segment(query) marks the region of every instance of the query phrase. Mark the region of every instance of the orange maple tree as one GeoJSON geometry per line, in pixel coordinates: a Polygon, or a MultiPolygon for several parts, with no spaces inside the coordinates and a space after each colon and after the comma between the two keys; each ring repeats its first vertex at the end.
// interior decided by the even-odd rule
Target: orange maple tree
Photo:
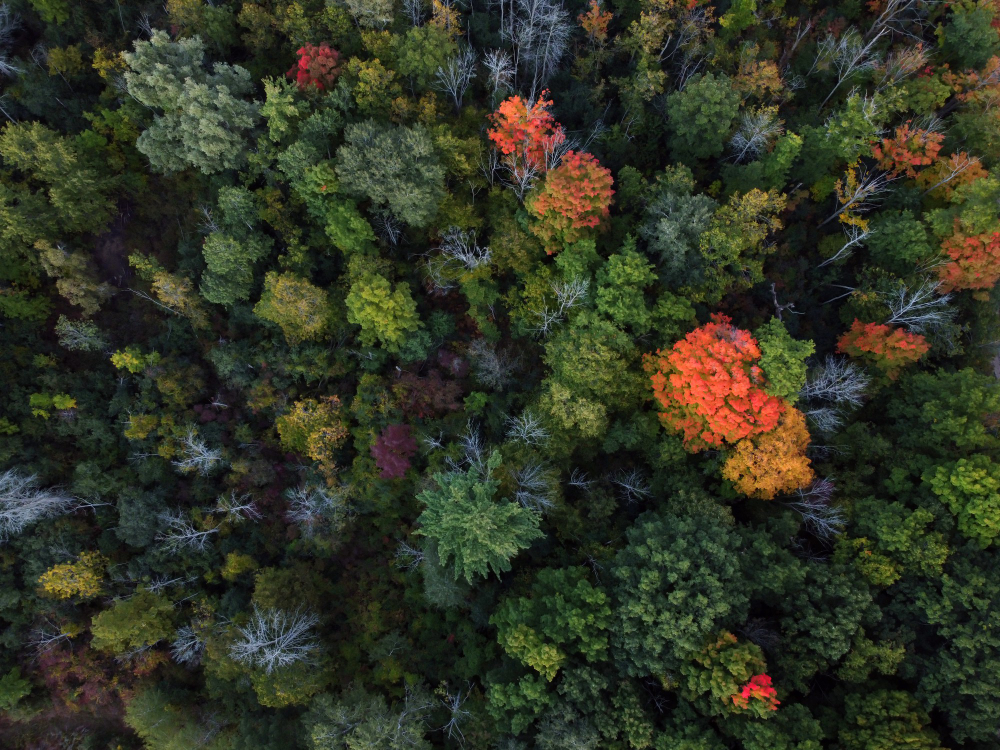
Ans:
{"type": "Polygon", "coordinates": [[[319,45],[307,44],[296,51],[299,57],[298,64],[286,73],[287,77],[295,79],[299,89],[304,90],[313,87],[319,90],[326,90],[331,88],[341,72],[339,65],[340,52],[330,47],[326,42],[319,45]]]}
{"type": "Polygon", "coordinates": [[[608,26],[613,14],[609,12],[603,12],[600,0],[590,0],[588,11],[578,16],[578,21],[592,43],[601,45],[607,41],[608,33],[608,26]]]}
{"type": "Polygon", "coordinates": [[[774,430],[785,407],[783,400],[767,393],[765,376],[757,363],[761,356],[759,345],[749,332],[736,328],[726,315],[714,314],[711,322],[689,333],[666,354],[645,355],[644,366],[651,377],[654,397],[662,409],[659,416],[666,428],[683,436],[685,448],[692,453],[774,430]]]}
{"type": "Polygon", "coordinates": [[[525,161],[529,166],[540,171],[546,171],[546,154],[565,141],[565,132],[562,126],[555,121],[549,109],[554,102],[545,99],[548,90],[543,90],[537,100],[529,105],[517,95],[507,98],[490,117],[493,127],[487,130],[487,135],[509,162],[525,161]]]}
{"type": "Polygon", "coordinates": [[[531,231],[540,238],[548,254],[553,254],[567,245],[585,238],[608,216],[613,194],[613,180],[610,170],[600,165],[596,158],[590,153],[569,151],[558,166],[548,174],[541,188],[531,193],[526,203],[527,209],[538,221],[532,225],[531,231]]]}
{"type": "Polygon", "coordinates": [[[912,127],[909,121],[895,129],[895,138],[883,139],[881,143],[873,148],[873,155],[881,169],[888,171],[894,176],[904,174],[911,179],[918,175],[916,167],[931,166],[938,157],[944,138],[943,134],[912,127]]]}
{"type": "Polygon", "coordinates": [[[996,231],[973,236],[966,236],[956,227],[955,234],[942,243],[942,249],[951,260],[937,267],[938,273],[941,283],[940,292],[945,293],[963,289],[980,290],[992,288],[1000,278],[1000,232],[996,231]]]}
{"type": "Polygon", "coordinates": [[[786,407],[776,428],[766,433],[741,440],[723,466],[722,476],[731,481],[739,492],[750,497],[769,500],[777,494],[790,492],[810,484],[815,477],[805,453],[810,439],[804,415],[793,407],[786,407]]]}
{"type": "Polygon", "coordinates": [[[907,364],[917,361],[931,348],[923,335],[907,332],[902,329],[884,324],[864,323],[855,318],[850,330],[842,335],[838,341],[838,350],[851,356],[865,359],[883,371],[893,380],[898,374],[900,369],[907,364]]]}
{"type": "Polygon", "coordinates": [[[978,157],[972,156],[964,152],[950,154],[946,159],[940,159],[929,168],[921,172],[916,178],[916,182],[928,192],[932,190],[940,191],[944,198],[950,199],[956,188],[989,176],[978,157]]]}

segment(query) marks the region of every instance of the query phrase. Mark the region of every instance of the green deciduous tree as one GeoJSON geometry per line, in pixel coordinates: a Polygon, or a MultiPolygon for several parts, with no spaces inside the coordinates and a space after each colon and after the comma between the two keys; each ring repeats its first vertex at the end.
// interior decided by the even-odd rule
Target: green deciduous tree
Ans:
{"type": "Polygon", "coordinates": [[[381,696],[357,687],[339,698],[328,695],[319,696],[304,719],[309,745],[311,750],[429,750],[433,745],[423,737],[427,729],[425,720],[431,707],[435,705],[422,690],[409,693],[404,701],[391,705],[381,696]]]}
{"type": "Polygon", "coordinates": [[[706,637],[727,625],[743,621],[749,601],[740,583],[739,538],[716,518],[701,516],[686,518],[649,512],[641,516],[628,531],[628,545],[618,553],[613,570],[617,620],[613,641],[625,662],[627,671],[636,676],[655,675],[663,677],[675,668],[681,660],[703,647],[706,637]]]}
{"type": "Polygon", "coordinates": [[[321,338],[327,329],[331,311],[329,297],[326,291],[293,274],[269,272],[265,277],[264,288],[260,299],[253,311],[259,317],[280,326],[290,344],[321,338]]]}
{"type": "Polygon", "coordinates": [[[120,654],[128,650],[152,645],[171,636],[173,632],[174,609],[172,604],[165,596],[142,589],[127,599],[119,599],[108,609],[102,611],[94,617],[91,627],[93,635],[92,644],[94,648],[120,654]]]}
{"type": "Polygon", "coordinates": [[[728,76],[709,73],[692,75],[681,91],[674,92],[667,98],[666,105],[667,116],[672,132],[670,143],[674,159],[687,162],[721,155],[740,106],[741,96],[733,87],[728,76]]]}
{"type": "Polygon", "coordinates": [[[924,473],[923,479],[957,518],[959,531],[965,536],[985,548],[992,544],[1000,533],[1000,465],[992,461],[989,456],[980,454],[937,467],[924,473]]]}
{"type": "Polygon", "coordinates": [[[507,598],[499,607],[490,622],[498,628],[498,640],[508,654],[534,669],[551,681],[569,656],[579,654],[591,662],[604,659],[608,646],[608,631],[611,620],[610,599],[604,591],[591,585],[583,568],[545,569],[539,572],[527,596],[507,598]]]}
{"type": "Polygon", "coordinates": [[[761,356],[758,363],[767,379],[766,392],[787,400],[794,401],[798,393],[805,384],[807,371],[805,360],[816,351],[813,342],[793,339],[782,322],[776,318],[772,318],[768,323],[753,332],[760,346],[761,356]]]}
{"type": "Polygon", "coordinates": [[[392,285],[386,278],[375,273],[366,273],[353,283],[345,300],[348,322],[361,326],[359,338],[367,347],[379,344],[391,353],[398,353],[409,338],[424,326],[420,320],[408,284],[399,284],[393,289],[392,285]]]}
{"type": "Polygon", "coordinates": [[[596,277],[598,286],[595,303],[597,311],[605,315],[622,328],[631,328],[638,336],[648,332],[652,323],[652,313],[644,297],[644,289],[650,286],[657,278],[650,263],[636,251],[634,241],[628,241],[620,252],[609,257],[605,265],[598,270],[596,277]]]}
{"type": "Polygon", "coordinates": [[[491,572],[498,575],[511,569],[510,559],[544,534],[538,529],[539,519],[537,514],[507,499],[494,499],[500,484],[493,474],[501,463],[500,453],[494,451],[483,469],[472,466],[466,472],[456,471],[434,474],[432,478],[437,488],[423,491],[416,496],[426,507],[417,520],[421,527],[418,533],[434,541],[442,563],[453,565],[455,580],[461,576],[471,583],[475,577],[485,577],[491,572]]]}
{"type": "Polygon", "coordinates": [[[893,750],[900,748],[919,750],[943,750],[936,732],[929,728],[930,719],[926,712],[909,693],[901,691],[878,690],[873,692],[848,695],[845,702],[844,722],[838,731],[839,745],[846,750],[893,750]]]}
{"type": "Polygon", "coordinates": [[[373,119],[350,125],[345,130],[345,143],[336,153],[336,172],[341,181],[341,189],[348,194],[368,198],[375,206],[387,206],[390,212],[401,221],[419,227],[427,226],[436,213],[438,205],[444,196],[444,168],[440,162],[430,133],[422,126],[407,127],[382,125],[373,119]]]}

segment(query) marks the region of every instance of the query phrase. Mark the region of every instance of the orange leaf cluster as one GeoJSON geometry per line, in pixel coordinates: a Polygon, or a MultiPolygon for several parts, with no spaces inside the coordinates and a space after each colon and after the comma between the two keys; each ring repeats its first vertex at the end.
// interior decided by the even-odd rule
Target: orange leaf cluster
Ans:
{"type": "Polygon", "coordinates": [[[937,268],[942,284],[939,290],[943,293],[966,289],[987,289],[993,287],[1000,278],[1000,232],[994,231],[975,236],[966,236],[957,230],[954,235],[943,242],[942,249],[951,260],[937,268]]]}
{"type": "Polygon", "coordinates": [[[775,710],[780,703],[777,699],[776,689],[772,687],[771,679],[767,674],[756,675],[742,688],[740,693],[732,695],[734,705],[742,709],[748,709],[750,699],[763,701],[770,711],[775,710]]]}
{"type": "Polygon", "coordinates": [[[551,255],[566,245],[587,237],[590,229],[597,228],[608,215],[614,192],[612,188],[613,180],[610,170],[602,166],[592,154],[569,151],[558,167],[549,173],[540,189],[531,194],[526,204],[529,213],[540,220],[532,226],[532,232],[541,239],[547,253],[551,255]]]}
{"type": "Polygon", "coordinates": [[[852,356],[866,359],[883,371],[891,378],[895,378],[900,368],[909,363],[918,361],[930,348],[926,340],[922,335],[907,332],[902,329],[883,324],[863,323],[856,318],[850,330],[841,336],[838,342],[838,351],[852,356]]]}
{"type": "Polygon", "coordinates": [[[612,17],[611,12],[602,12],[602,7],[599,0],[590,0],[589,11],[579,14],[578,19],[583,29],[587,34],[589,40],[595,44],[602,44],[606,42],[608,35],[608,25],[612,17]]]}
{"type": "Polygon", "coordinates": [[[513,96],[505,100],[490,117],[493,127],[487,131],[487,135],[509,162],[522,160],[530,167],[544,172],[546,168],[546,154],[565,141],[565,132],[562,126],[555,121],[549,109],[554,102],[545,99],[547,91],[543,90],[537,100],[529,106],[518,96],[513,96]]]}
{"type": "Polygon", "coordinates": [[[299,89],[304,91],[312,86],[319,90],[326,90],[331,88],[341,71],[339,64],[339,52],[325,43],[318,45],[307,44],[298,50],[299,60],[296,66],[286,73],[287,77],[295,79],[299,89]]]}
{"type": "Polygon", "coordinates": [[[989,175],[977,157],[971,156],[965,152],[952,153],[947,159],[938,160],[935,164],[918,175],[916,183],[927,190],[940,190],[946,199],[950,199],[955,189],[963,185],[969,184],[989,175]]]}
{"type": "Polygon", "coordinates": [[[895,176],[903,174],[912,179],[917,176],[916,167],[932,165],[938,157],[944,137],[942,134],[916,128],[911,129],[909,121],[896,129],[893,139],[883,139],[881,145],[876,145],[873,150],[873,155],[878,161],[879,167],[895,176]]]}
{"type": "Polygon", "coordinates": [[[750,497],[769,500],[777,494],[790,492],[810,484],[814,477],[809,460],[805,455],[810,439],[804,415],[794,407],[787,407],[775,429],[761,435],[741,440],[723,466],[722,476],[731,481],[739,492],[750,497]]]}
{"type": "Polygon", "coordinates": [[[781,399],[766,393],[763,372],[756,363],[762,355],[757,342],[748,332],[734,327],[726,315],[714,314],[711,322],[693,331],[676,343],[668,354],[646,355],[644,362],[645,369],[651,375],[654,397],[663,410],[659,415],[664,426],[675,432],[682,433],[686,450],[696,452],[770,431],[775,428],[785,407],[781,399]]]}

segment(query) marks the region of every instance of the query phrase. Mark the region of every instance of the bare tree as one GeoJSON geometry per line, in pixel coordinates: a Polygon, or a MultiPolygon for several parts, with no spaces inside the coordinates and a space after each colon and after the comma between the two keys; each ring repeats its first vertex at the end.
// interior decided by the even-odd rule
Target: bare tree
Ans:
{"type": "Polygon", "coordinates": [[[859,165],[856,172],[851,166],[843,179],[839,184],[843,184],[843,192],[838,191],[838,199],[841,205],[837,210],[818,226],[822,227],[847,211],[861,211],[869,209],[874,205],[875,198],[887,189],[891,179],[887,174],[872,170],[863,165],[859,165]]]}
{"type": "Polygon", "coordinates": [[[170,463],[181,472],[188,473],[195,472],[202,476],[207,476],[224,465],[224,461],[221,449],[213,449],[208,447],[207,443],[199,438],[195,430],[190,428],[181,444],[181,458],[170,463]]]}
{"type": "Polygon", "coordinates": [[[844,414],[841,409],[827,406],[823,406],[805,410],[804,414],[818,433],[829,434],[836,432],[844,423],[844,414]]]}
{"type": "Polygon", "coordinates": [[[837,77],[836,83],[821,103],[820,108],[824,107],[829,100],[844,82],[858,73],[876,67],[879,61],[876,48],[878,43],[887,32],[884,28],[867,40],[852,26],[844,31],[837,37],[829,35],[820,42],[816,58],[811,71],[833,68],[837,77]]]}
{"type": "Polygon", "coordinates": [[[870,380],[863,370],[845,358],[827,357],[823,364],[810,373],[806,383],[800,391],[799,396],[807,400],[818,400],[842,406],[857,407],[863,403],[863,397],[870,380]]]}
{"type": "Polygon", "coordinates": [[[500,49],[486,51],[484,58],[484,66],[487,72],[487,78],[494,97],[500,92],[506,92],[511,89],[515,76],[516,71],[513,58],[508,51],[500,49]]]}
{"type": "Polygon", "coordinates": [[[285,495],[288,502],[287,520],[298,525],[305,537],[312,537],[321,530],[336,531],[344,524],[350,512],[344,487],[329,488],[311,484],[307,484],[300,487],[289,489],[285,495]]]}
{"type": "Polygon", "coordinates": [[[400,541],[394,556],[396,568],[406,571],[412,571],[419,567],[426,557],[425,552],[419,548],[415,547],[404,541],[400,541]]]}
{"type": "Polygon", "coordinates": [[[190,520],[179,514],[164,514],[161,518],[165,525],[165,529],[157,535],[157,539],[168,549],[175,552],[183,549],[187,549],[201,552],[205,550],[212,536],[218,533],[218,528],[213,528],[203,531],[197,529],[190,520]]]}
{"type": "Polygon", "coordinates": [[[470,271],[489,263],[492,258],[490,248],[479,246],[476,242],[476,234],[474,230],[462,231],[458,226],[451,226],[442,234],[442,241],[439,249],[442,255],[470,271]]]}
{"type": "Polygon", "coordinates": [[[243,494],[237,497],[235,490],[226,495],[220,496],[213,512],[224,514],[227,521],[235,525],[240,524],[247,520],[259,520],[262,516],[254,501],[249,494],[243,494]]]}
{"type": "Polygon", "coordinates": [[[519,417],[508,417],[507,422],[507,438],[525,443],[529,445],[538,445],[547,441],[550,436],[548,432],[543,426],[540,420],[529,411],[524,410],[519,417]]]}
{"type": "Polygon", "coordinates": [[[741,162],[745,159],[756,159],[766,152],[773,140],[781,135],[783,131],[782,123],[777,116],[777,109],[772,107],[766,107],[741,114],[737,129],[730,141],[729,145],[735,161],[741,162]]]}
{"type": "Polygon", "coordinates": [[[38,487],[38,477],[34,475],[25,475],[13,468],[0,474],[0,542],[6,541],[11,537],[20,533],[29,525],[42,519],[68,513],[80,507],[78,500],[56,488],[43,489],[38,487]]]}
{"type": "Polygon", "coordinates": [[[554,506],[555,486],[555,477],[553,471],[539,463],[529,463],[513,472],[513,478],[517,484],[517,488],[514,494],[514,499],[524,507],[534,511],[543,512],[554,506]]]}
{"type": "Polygon", "coordinates": [[[622,470],[614,474],[609,478],[611,482],[619,488],[628,503],[633,503],[648,497],[652,494],[647,481],[637,469],[634,468],[628,471],[622,470]]]}
{"type": "Polygon", "coordinates": [[[32,629],[29,633],[24,645],[31,647],[38,654],[44,653],[61,643],[71,643],[71,637],[46,619],[45,624],[32,629]]]}
{"type": "Polygon", "coordinates": [[[171,655],[176,663],[191,667],[195,667],[200,664],[206,644],[201,635],[201,628],[197,630],[189,624],[178,629],[176,636],[170,647],[171,655]]]}
{"type": "Polygon", "coordinates": [[[398,245],[403,233],[401,224],[393,215],[386,211],[378,211],[373,218],[373,225],[376,232],[387,244],[394,247],[398,245]]]}
{"type": "Polygon", "coordinates": [[[486,475],[487,455],[487,445],[478,424],[469,419],[465,431],[459,441],[463,450],[463,459],[459,464],[449,458],[445,460],[453,471],[461,471],[467,467],[476,469],[481,475],[486,475]]]}
{"type": "Polygon", "coordinates": [[[947,162],[948,170],[935,184],[926,189],[922,195],[925,195],[939,187],[946,184],[960,175],[970,168],[980,163],[979,157],[971,156],[963,152],[957,154],[953,154],[947,162]]]}
{"type": "Polygon", "coordinates": [[[570,486],[576,487],[585,491],[585,492],[589,492],[593,486],[594,480],[590,479],[581,469],[575,467],[572,471],[569,479],[567,483],[570,486]]]}
{"type": "Polygon", "coordinates": [[[451,98],[456,113],[460,112],[464,95],[476,74],[476,52],[470,47],[466,47],[450,59],[446,65],[438,68],[436,72],[436,87],[451,98]]]}
{"type": "Polygon", "coordinates": [[[512,0],[510,13],[503,12],[505,3],[501,0],[501,37],[513,47],[514,68],[524,72],[526,86],[522,85],[533,99],[555,72],[567,48],[573,29],[572,19],[559,0],[512,0]]]}
{"type": "Polygon", "coordinates": [[[924,42],[923,34],[918,32],[924,29],[927,12],[932,3],[925,0],[888,0],[880,14],[872,24],[865,36],[866,40],[874,35],[880,36],[884,33],[888,32],[910,37],[920,44],[924,42]],[[913,32],[915,26],[918,33],[913,32]]]}
{"type": "Polygon", "coordinates": [[[866,226],[862,227],[852,224],[844,228],[846,236],[846,241],[842,246],[834,255],[817,265],[816,268],[821,268],[842,259],[845,259],[853,253],[853,249],[866,241],[874,232],[866,226]]]}
{"type": "Polygon", "coordinates": [[[516,150],[500,161],[503,176],[500,181],[514,192],[522,203],[526,195],[532,188],[541,175],[540,167],[529,152],[526,144],[520,144],[516,150]]]}
{"type": "Polygon", "coordinates": [[[237,628],[238,636],[229,649],[230,658],[239,663],[264,670],[268,674],[279,668],[302,662],[308,663],[314,660],[319,647],[318,639],[309,631],[319,623],[319,618],[315,614],[301,610],[290,612],[276,608],[262,609],[254,604],[254,611],[247,625],[237,628]]]}
{"type": "Polygon", "coordinates": [[[893,50],[888,55],[884,63],[875,67],[878,74],[876,82],[876,91],[880,92],[895,86],[927,65],[928,54],[922,43],[893,50]]]}
{"type": "Polygon", "coordinates": [[[832,504],[832,497],[835,486],[831,479],[819,479],[807,487],[798,490],[798,500],[783,503],[800,514],[804,525],[818,538],[828,541],[842,533],[847,520],[846,515],[841,507],[832,504]]]}
{"type": "Polygon", "coordinates": [[[469,695],[471,689],[468,684],[464,696],[461,689],[453,694],[448,690],[442,703],[449,712],[449,719],[445,725],[440,728],[448,738],[456,740],[460,745],[464,746],[464,735],[460,727],[461,723],[473,714],[462,708],[469,695]]]}
{"type": "Polygon", "coordinates": [[[536,316],[541,320],[534,330],[544,336],[548,335],[555,326],[564,320],[569,310],[575,307],[585,299],[589,291],[589,279],[578,277],[568,281],[552,282],[551,287],[556,299],[556,307],[550,310],[547,304],[542,311],[536,311],[536,316]]]}
{"type": "Polygon", "coordinates": [[[402,5],[404,14],[409,20],[412,26],[419,26],[422,24],[425,14],[424,4],[423,0],[403,0],[402,5]]]}
{"type": "Polygon", "coordinates": [[[940,282],[925,280],[914,290],[910,290],[905,283],[900,283],[894,291],[887,295],[886,302],[891,314],[885,322],[891,325],[901,325],[916,333],[922,333],[939,328],[954,321],[955,311],[949,307],[952,294],[940,294],[940,282]]]}
{"type": "Polygon", "coordinates": [[[518,364],[517,358],[498,348],[483,338],[474,340],[469,346],[468,354],[472,362],[476,377],[481,384],[493,390],[500,391],[504,390],[511,381],[518,364]]]}

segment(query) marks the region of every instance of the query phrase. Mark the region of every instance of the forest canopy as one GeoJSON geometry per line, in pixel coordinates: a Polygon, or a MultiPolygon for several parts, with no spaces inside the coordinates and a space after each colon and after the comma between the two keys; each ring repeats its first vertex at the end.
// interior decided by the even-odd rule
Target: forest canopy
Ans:
{"type": "Polygon", "coordinates": [[[252,0],[0,0],[0,579],[0,747],[18,750],[382,750],[445,748],[491,750],[996,750],[1000,733],[1000,4],[994,0],[252,0]]]}

